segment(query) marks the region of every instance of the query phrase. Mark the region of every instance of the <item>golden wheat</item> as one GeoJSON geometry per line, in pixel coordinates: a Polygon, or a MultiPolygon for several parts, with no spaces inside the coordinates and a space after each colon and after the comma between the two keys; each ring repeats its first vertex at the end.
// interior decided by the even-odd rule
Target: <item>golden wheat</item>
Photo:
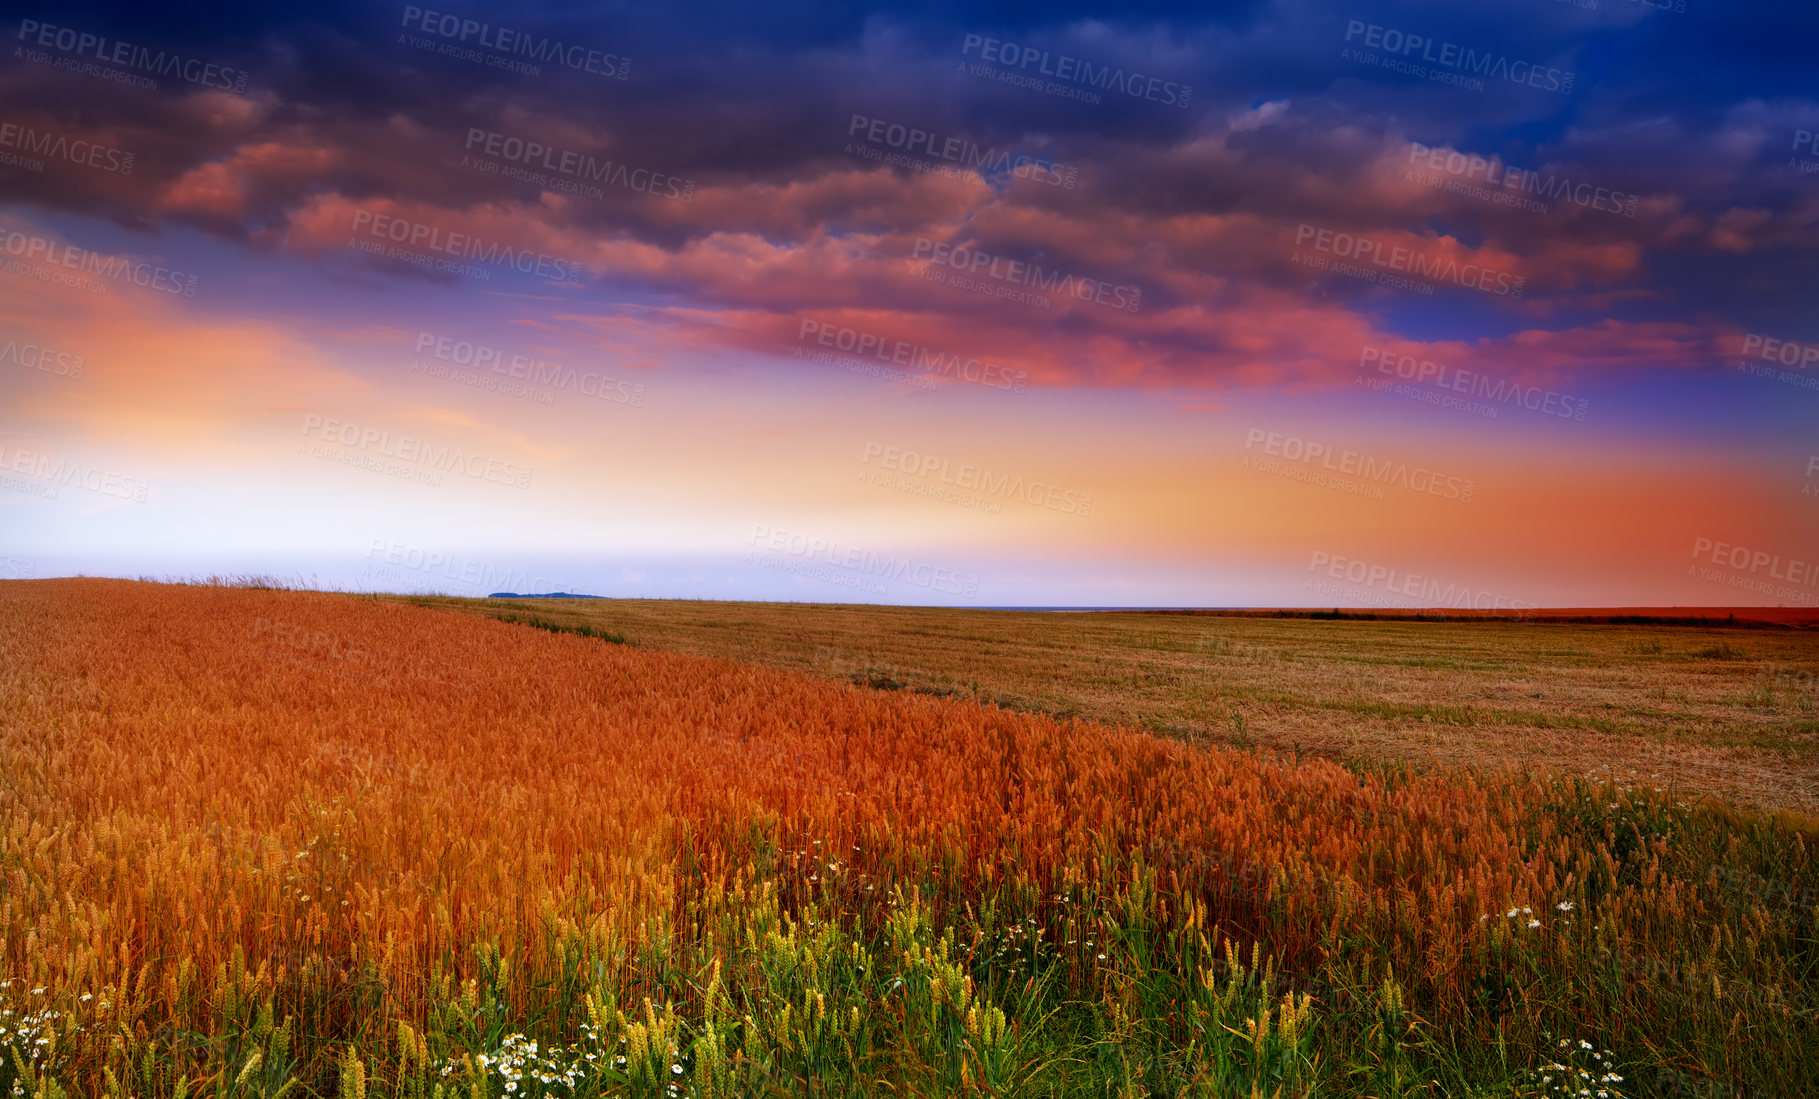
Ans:
{"type": "Polygon", "coordinates": [[[1583,806],[1544,779],[1360,774],[1330,763],[1198,749],[1144,734],[923,697],[875,692],[730,661],[646,651],[391,603],[332,595],[58,580],[0,587],[1,958],[14,1004],[60,1004],[62,1048],[41,1059],[83,1094],[175,1094],[163,1077],[125,1078],[160,1055],[184,1071],[277,1082],[277,1057],[351,1095],[381,1094],[435,1068],[451,1081],[540,1065],[612,1053],[632,1088],[674,1072],[703,1094],[776,1053],[860,1060],[888,993],[840,988],[831,973],[891,973],[928,993],[919,1010],[970,1050],[955,1079],[1036,1071],[1005,1059],[1027,1027],[981,990],[982,969],[1061,982],[1067,1003],[1094,1003],[1108,1030],[1189,1025],[1189,1003],[1253,981],[1264,995],[1228,1028],[1255,1048],[1297,1049],[1361,995],[1383,1034],[1451,1026],[1475,1040],[1535,1038],[1563,1014],[1604,1035],[1627,1032],[1620,1015],[1669,982],[1622,959],[1665,959],[1690,980],[1744,982],[1717,994],[1790,1043],[1813,1034],[1786,956],[1814,918],[1787,928],[1672,869],[1665,840],[1643,834],[1681,811],[1646,793],[1601,789],[1583,806]],[[436,1021],[447,1004],[471,1017],[542,1020],[543,1034],[493,1044],[478,1068],[436,1021]],[[1487,1015],[1487,975],[1512,973],[1523,989],[1487,1015]],[[1620,980],[1588,992],[1587,959],[1607,959],[1620,980]],[[1142,965],[1178,975],[1176,992],[1138,986],[1142,965]],[[1138,928],[1176,960],[1133,957],[1138,928]],[[1584,995],[1563,1006],[1536,992],[1577,982],[1584,995]],[[1232,944],[1268,950],[1243,965],[1232,944]]]}

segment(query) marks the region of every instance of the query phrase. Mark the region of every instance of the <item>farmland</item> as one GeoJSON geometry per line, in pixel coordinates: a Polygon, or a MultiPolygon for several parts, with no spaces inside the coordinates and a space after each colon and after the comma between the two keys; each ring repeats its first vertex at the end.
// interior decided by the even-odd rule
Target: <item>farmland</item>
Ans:
{"type": "Polygon", "coordinates": [[[1108,617],[1080,620],[907,611],[795,612],[685,604],[437,605],[332,594],[87,580],[0,583],[0,982],[2,1086],[42,1096],[1144,1095],[1271,1096],[1809,1095],[1819,1089],[1819,825],[1692,793],[1699,768],[1743,770],[1739,791],[1764,807],[1797,808],[1810,793],[1811,714],[1788,696],[1813,651],[1803,632],[1484,626],[1108,617]],[[1691,760],[1682,783],[1577,778],[1615,745],[1691,760]],[[1573,765],[1466,769],[1481,728],[1484,759],[1573,765]],[[1217,665],[1204,698],[1184,678],[1217,665]],[[1524,754],[1534,728],[1559,741],[1524,754]]]}
{"type": "Polygon", "coordinates": [[[987,701],[1014,709],[1132,726],[1193,742],[1259,746],[1365,766],[1532,767],[1568,775],[1610,769],[1683,796],[1712,794],[1761,810],[1819,811],[1819,629],[1510,622],[1353,620],[1117,613],[1054,613],[654,600],[467,600],[412,597],[427,605],[597,629],[648,647],[757,662],[875,686],[987,701]]]}

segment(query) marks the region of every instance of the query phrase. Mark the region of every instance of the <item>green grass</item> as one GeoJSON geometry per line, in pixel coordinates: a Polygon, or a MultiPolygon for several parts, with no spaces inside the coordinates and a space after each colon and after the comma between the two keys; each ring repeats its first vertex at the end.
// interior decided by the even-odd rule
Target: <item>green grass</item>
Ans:
{"type": "MultiPolygon", "coordinates": [[[[448,978],[459,959],[435,961],[436,1001],[421,1026],[341,1035],[291,1095],[345,1096],[356,1075],[373,1099],[736,1096],[1262,1096],[1379,1099],[1542,1096],[1550,1058],[1626,1078],[1605,1091],[1630,1099],[1698,1086],[1722,1095],[1809,1095],[1819,1088],[1819,939],[1813,835],[1783,821],[1578,782],[1556,785],[1550,811],[1525,827],[1611,852],[1569,888],[1571,917],[1548,911],[1546,937],[1514,930],[1468,960],[1477,974],[1461,1002],[1433,1001],[1425,974],[1395,971],[1382,941],[1342,932],[1345,894],[1324,887],[1312,894],[1321,913],[1292,910],[1264,882],[1212,866],[1213,897],[1247,915],[1213,926],[1192,912],[1158,919],[1152,899],[1193,867],[1160,836],[1145,850],[1104,853],[1118,867],[1094,886],[1069,888],[1064,899],[974,880],[967,865],[932,851],[919,880],[886,885],[829,874],[812,842],[779,847],[756,828],[732,877],[710,872],[682,846],[676,927],[651,926],[638,949],[551,927],[549,949],[573,959],[559,978],[526,990],[508,959],[481,949],[468,985],[448,978]],[[1656,876],[1681,883],[1710,921],[1630,942],[1601,931],[1628,891],[1656,876]],[[1330,926],[1315,967],[1290,969],[1263,947],[1294,921],[1330,926]],[[512,1092],[499,1068],[515,1062],[558,1077],[579,1063],[588,1070],[571,1089],[524,1077],[512,1092]],[[866,917],[854,902],[872,887],[892,897],[866,917]]],[[[342,993],[325,993],[318,1014],[275,1019],[268,997],[218,997],[208,1034],[124,1032],[114,1095],[273,1099],[293,1076],[299,1030],[332,1027],[342,993]],[[219,1065],[198,1087],[187,1065],[219,1065]]],[[[0,1070],[0,1082],[54,1098],[27,1064],[0,1070]]]]}
{"type": "Polygon", "coordinates": [[[612,644],[633,645],[632,641],[624,635],[585,623],[561,623],[534,616],[513,613],[498,616],[500,621],[510,624],[520,624],[558,634],[571,634],[601,640],[612,644]]]}

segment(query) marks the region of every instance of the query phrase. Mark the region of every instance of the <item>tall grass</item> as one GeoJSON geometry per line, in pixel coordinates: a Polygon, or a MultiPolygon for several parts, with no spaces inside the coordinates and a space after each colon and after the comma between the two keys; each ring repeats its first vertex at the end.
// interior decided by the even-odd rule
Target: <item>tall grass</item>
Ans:
{"type": "Polygon", "coordinates": [[[309,592],[52,580],[0,591],[0,1011],[0,1087],[34,1095],[435,1096],[864,1094],[1541,1095],[1581,1070],[1612,1096],[1715,1086],[1797,1096],[1819,1090],[1819,943],[1813,821],[1751,815],[1606,783],[1379,770],[1199,749],[1138,733],[670,654],[406,606],[309,592]]]}

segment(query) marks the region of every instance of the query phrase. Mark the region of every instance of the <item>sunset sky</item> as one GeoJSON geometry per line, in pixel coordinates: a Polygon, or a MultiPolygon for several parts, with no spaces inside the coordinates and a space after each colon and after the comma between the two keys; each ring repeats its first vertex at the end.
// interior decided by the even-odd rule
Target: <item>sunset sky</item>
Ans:
{"type": "Polygon", "coordinates": [[[1819,604],[1819,8],[1694,0],[1324,5],[1279,1],[1189,5],[403,5],[43,5],[0,29],[0,578],[267,573],[349,590],[494,591],[993,606],[1569,606],[1819,604]]]}

